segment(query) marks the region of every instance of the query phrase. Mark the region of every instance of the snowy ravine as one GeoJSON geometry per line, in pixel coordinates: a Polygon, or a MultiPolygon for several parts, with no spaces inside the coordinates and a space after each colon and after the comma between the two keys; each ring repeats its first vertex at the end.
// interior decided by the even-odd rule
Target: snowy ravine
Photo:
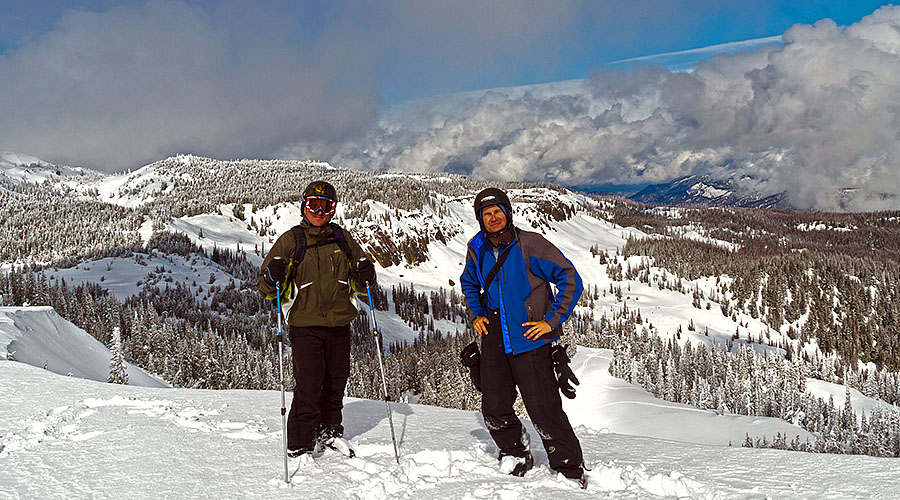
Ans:
{"type": "MultiPolygon", "coordinates": [[[[663,439],[612,433],[584,422],[601,421],[606,408],[589,409],[583,395],[566,404],[592,470],[587,492],[553,476],[533,428],[529,425],[537,467],[520,479],[499,472],[495,448],[477,413],[411,404],[392,404],[400,452],[400,465],[395,465],[384,402],[347,398],[344,409],[346,434],[356,447],[359,458],[346,459],[332,451],[319,457],[314,465],[291,464],[291,485],[284,484],[281,448],[280,394],[276,391],[213,391],[122,386],[58,375],[23,363],[0,359],[0,498],[428,498],[432,499],[553,498],[895,498],[900,488],[900,464],[897,460],[855,456],[822,455],[688,443],[677,438],[701,433],[714,418],[657,400],[658,412],[646,412],[647,400],[628,419],[629,398],[642,397],[638,389],[618,381],[618,387],[603,372],[609,351],[580,348],[572,363],[583,384],[579,391],[607,398],[614,392],[631,392],[616,404],[617,420],[640,420],[670,437],[663,439]]],[[[773,433],[773,419],[747,419],[773,433]]]]}

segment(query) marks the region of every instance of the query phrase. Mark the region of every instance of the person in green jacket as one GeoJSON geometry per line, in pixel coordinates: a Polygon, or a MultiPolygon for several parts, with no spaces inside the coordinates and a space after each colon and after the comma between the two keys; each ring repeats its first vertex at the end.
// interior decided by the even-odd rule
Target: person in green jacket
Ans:
{"type": "Polygon", "coordinates": [[[315,181],[306,186],[302,198],[303,221],[278,238],[262,263],[258,278],[258,290],[270,299],[275,296],[277,283],[281,285],[282,311],[289,327],[288,336],[291,347],[293,374],[295,386],[287,423],[287,447],[289,456],[310,459],[317,445],[336,448],[346,453],[350,448],[343,438],[342,413],[344,393],[350,370],[350,323],[357,315],[355,293],[366,294],[366,284],[375,285],[375,268],[356,241],[335,224],[331,223],[338,201],[336,190],[329,182],[315,181]]]}

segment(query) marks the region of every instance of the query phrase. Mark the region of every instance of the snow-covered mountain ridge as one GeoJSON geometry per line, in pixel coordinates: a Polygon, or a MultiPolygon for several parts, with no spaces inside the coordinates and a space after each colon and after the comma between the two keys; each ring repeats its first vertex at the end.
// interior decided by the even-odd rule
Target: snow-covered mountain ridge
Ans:
{"type": "Polygon", "coordinates": [[[94,182],[106,175],[100,172],[81,167],[71,167],[52,164],[35,157],[8,152],[0,152],[0,176],[17,183],[22,182],[38,183],[47,181],[56,182],[64,182],[77,179],[94,182]]]}
{"type": "MultiPolygon", "coordinates": [[[[111,356],[109,350],[86,332],[58,316],[51,307],[0,307],[0,347],[4,352],[4,358],[43,368],[54,373],[103,382],[107,380],[109,371],[107,366],[111,356]]],[[[137,367],[126,363],[129,384],[138,386],[157,387],[166,387],[166,384],[137,367]]]]}
{"type": "MultiPolygon", "coordinates": [[[[194,244],[207,250],[247,251],[250,262],[258,264],[276,237],[299,221],[298,192],[310,179],[324,177],[335,183],[342,198],[335,221],[347,228],[382,265],[384,286],[414,283],[424,291],[439,291],[457,280],[467,239],[478,230],[470,205],[475,192],[489,184],[459,176],[428,174],[370,174],[338,169],[316,162],[238,160],[222,161],[180,154],[128,174],[87,179],[73,187],[68,184],[56,192],[77,192],[78,207],[92,213],[104,213],[116,225],[94,224],[84,231],[101,231],[92,241],[148,242],[152,233],[166,230],[185,234],[194,244]],[[85,194],[94,194],[96,201],[85,201],[85,194]]],[[[520,227],[541,231],[577,264],[588,285],[604,291],[624,283],[598,253],[612,254],[622,249],[629,238],[643,239],[648,234],[661,234],[736,249],[744,248],[746,239],[769,235],[776,242],[784,239],[777,224],[735,231],[732,225],[709,225],[705,220],[717,214],[686,210],[650,211],[612,199],[600,199],[548,186],[505,184],[516,205],[515,220],[520,227]]],[[[799,214],[788,216],[799,220],[791,227],[806,238],[820,237],[822,227],[872,227],[873,223],[853,221],[850,216],[828,216],[849,221],[823,223],[822,217],[799,214]]],[[[708,320],[723,342],[740,326],[750,333],[772,330],[766,325],[751,326],[758,318],[736,316],[722,325],[708,320]]],[[[679,272],[673,269],[653,269],[652,261],[633,258],[616,262],[616,270],[649,266],[645,285],[652,285],[649,278],[677,280],[679,272]]],[[[722,288],[723,280],[716,278],[716,288],[699,282],[686,285],[713,299],[706,302],[721,310],[725,298],[736,295],[722,288]]],[[[658,331],[672,333],[692,318],[666,314],[650,320],[658,331]]],[[[78,233],[50,225],[49,248],[58,251],[61,246],[51,239],[78,233]]],[[[897,228],[897,218],[885,217],[874,225],[897,228]]],[[[59,221],[45,219],[33,223],[41,227],[71,220],[64,218],[59,221]]],[[[640,301],[640,285],[632,283],[637,289],[624,301],[640,301]]],[[[612,312],[623,299],[617,296],[605,309],[612,312]]],[[[53,182],[41,184],[40,193],[55,190],[53,182]]],[[[36,257],[26,251],[15,254],[26,262],[36,257]]],[[[63,271],[59,276],[80,281],[75,272],[63,271]]],[[[731,211],[719,215],[738,218],[742,212],[731,211]]],[[[799,330],[804,318],[797,318],[792,327],[799,330]]],[[[114,279],[122,273],[110,272],[103,279],[114,279]]],[[[195,283],[203,272],[195,272],[190,281],[195,283]]],[[[873,245],[885,237],[877,233],[873,245]]],[[[594,313],[601,314],[604,309],[594,306],[594,313]]],[[[778,329],[786,334],[787,323],[778,329]]],[[[9,242],[20,243],[24,235],[9,242]]]]}
{"type": "Polygon", "coordinates": [[[763,196],[756,194],[753,189],[742,185],[741,180],[730,179],[724,180],[716,179],[708,175],[692,175],[673,180],[669,183],[655,184],[646,187],[627,197],[632,200],[653,205],[731,207],[793,209],[785,193],[763,196]]]}
{"type": "MultiPolygon", "coordinates": [[[[52,238],[76,236],[98,243],[99,251],[86,251],[74,243],[67,259],[43,271],[50,283],[86,284],[108,290],[127,305],[113,312],[149,321],[186,320],[191,326],[178,342],[188,342],[195,330],[206,345],[182,356],[185,347],[167,346],[159,340],[183,327],[161,327],[147,333],[156,346],[170,350],[151,359],[134,346],[132,350],[165,377],[178,377],[179,386],[217,387],[271,387],[271,375],[241,381],[222,366],[236,365],[260,374],[273,364],[268,346],[273,319],[253,288],[254,270],[276,237],[299,221],[299,191],[310,180],[323,177],[336,185],[341,198],[336,218],[378,262],[379,284],[386,294],[378,322],[387,339],[407,343],[435,331],[446,336],[469,328],[461,311],[457,284],[467,240],[479,229],[470,205],[476,192],[489,184],[454,175],[362,173],[333,168],[322,163],[248,160],[224,161],[181,155],[155,163],[130,174],[61,187],[54,183],[18,185],[16,201],[53,199],[63,206],[70,202],[83,218],[34,217],[33,213],[18,226],[47,228],[48,241],[29,241],[32,230],[9,242],[22,245],[14,260],[33,263],[44,249],[59,250],[52,238]],[[221,358],[241,341],[262,352],[250,361],[221,358]],[[177,367],[206,358],[216,361],[185,371],[177,367]],[[59,231],[60,223],[92,222],[76,230],[59,231]],[[104,243],[124,236],[128,245],[104,243]]],[[[897,304],[883,274],[896,272],[886,257],[899,248],[897,214],[814,214],[760,210],[651,207],[619,199],[590,196],[547,185],[511,183],[500,185],[510,192],[518,227],[538,231],[563,250],[582,275],[587,289],[570,324],[572,339],[587,345],[612,347],[610,336],[626,326],[672,342],[735,352],[748,345],[760,354],[808,358],[810,375],[832,382],[845,382],[887,402],[897,403],[896,359],[890,354],[896,335],[890,324],[860,318],[889,318],[897,304]],[[878,259],[875,263],[855,257],[864,250],[878,259]],[[859,325],[859,334],[846,336],[846,325],[859,325]]],[[[732,388],[705,401],[693,381],[682,382],[695,392],[663,390],[671,375],[648,357],[632,360],[648,373],[633,380],[657,395],[724,412],[798,417],[798,413],[762,405],[765,395],[748,404],[735,400],[732,388]]],[[[388,388],[392,395],[424,390],[433,404],[458,404],[434,399],[458,381],[410,372],[399,356],[391,367],[403,374],[388,388]]],[[[752,377],[766,391],[779,382],[760,375],[752,377]]],[[[366,394],[372,384],[361,373],[356,394],[366,394]]]]}

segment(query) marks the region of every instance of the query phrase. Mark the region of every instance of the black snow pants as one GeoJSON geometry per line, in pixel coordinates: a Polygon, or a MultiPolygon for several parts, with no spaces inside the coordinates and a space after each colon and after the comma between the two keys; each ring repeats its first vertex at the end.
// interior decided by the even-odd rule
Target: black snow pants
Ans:
{"type": "Polygon", "coordinates": [[[552,343],[518,355],[506,354],[504,349],[499,311],[488,311],[488,334],[482,337],[481,375],[482,397],[482,412],[486,426],[503,455],[524,456],[528,451],[528,444],[523,440],[525,430],[513,410],[518,385],[527,411],[548,455],[550,468],[570,477],[580,477],[583,463],[582,449],[563,409],[550,353],[552,343]]]}
{"type": "Polygon", "coordinates": [[[289,338],[291,345],[293,374],[295,386],[287,423],[288,438],[287,445],[289,450],[313,449],[317,427],[331,427],[342,423],[343,398],[350,371],[350,325],[334,327],[289,327],[289,338]]]}

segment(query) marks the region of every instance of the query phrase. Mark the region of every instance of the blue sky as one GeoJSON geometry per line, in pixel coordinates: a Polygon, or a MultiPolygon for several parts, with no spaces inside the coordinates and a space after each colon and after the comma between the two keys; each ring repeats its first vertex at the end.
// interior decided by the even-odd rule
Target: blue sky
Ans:
{"type": "MultiPolygon", "coordinates": [[[[884,4],[880,1],[856,0],[812,1],[577,1],[532,2],[518,1],[486,2],[368,2],[339,0],[318,2],[189,1],[184,3],[204,11],[212,22],[230,32],[236,40],[242,40],[251,29],[270,29],[290,48],[302,51],[330,40],[351,39],[364,43],[358,54],[360,69],[367,79],[374,73],[379,94],[389,104],[435,94],[582,78],[612,62],[779,35],[796,23],[810,24],[828,17],[840,25],[851,24],[884,4]]],[[[37,2],[3,0],[0,4],[0,54],[7,54],[58,30],[64,15],[83,10],[101,15],[118,6],[147,4],[112,0],[44,0],[37,2]]],[[[346,85],[353,85],[353,60],[332,61],[348,65],[346,85]]],[[[672,64],[683,65],[696,58],[683,56],[672,64]]]]}

